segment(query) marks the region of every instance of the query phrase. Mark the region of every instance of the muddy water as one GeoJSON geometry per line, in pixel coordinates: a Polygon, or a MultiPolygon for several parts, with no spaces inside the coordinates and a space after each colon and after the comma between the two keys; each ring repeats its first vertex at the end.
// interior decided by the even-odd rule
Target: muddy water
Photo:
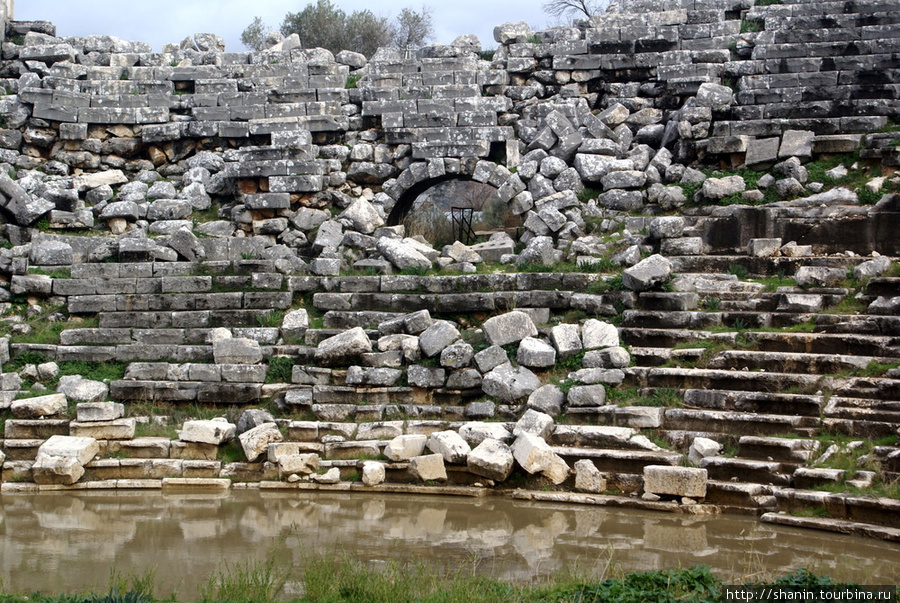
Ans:
{"type": "MultiPolygon", "coordinates": [[[[568,570],[602,576],[611,563],[618,573],[701,564],[709,565],[725,582],[762,578],[801,566],[841,579],[867,584],[900,584],[900,545],[819,532],[763,525],[750,518],[730,516],[693,518],[660,513],[491,499],[441,498],[406,495],[236,492],[219,493],[101,492],[0,496],[0,577],[7,591],[76,592],[86,590],[104,591],[112,569],[122,574],[142,574],[156,567],[158,597],[177,592],[180,598],[196,597],[196,586],[221,567],[223,561],[234,563],[275,552],[278,558],[300,570],[307,555],[338,551],[375,564],[386,561],[426,561],[443,568],[463,568],[510,581],[525,582],[568,570]]],[[[287,592],[297,594],[299,585],[288,583],[287,592]]]]}

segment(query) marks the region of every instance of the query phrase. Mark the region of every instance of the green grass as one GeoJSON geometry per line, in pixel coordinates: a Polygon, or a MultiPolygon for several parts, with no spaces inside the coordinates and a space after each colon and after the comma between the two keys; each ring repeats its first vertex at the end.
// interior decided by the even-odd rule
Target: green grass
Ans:
{"type": "Polygon", "coordinates": [[[740,280],[746,280],[749,274],[748,269],[744,266],[740,264],[730,264],[727,269],[727,273],[736,276],[740,280]]]}
{"type": "Polygon", "coordinates": [[[266,383],[291,383],[293,367],[295,363],[293,358],[282,356],[274,356],[267,359],[268,367],[266,377],[266,383]]]}
{"type": "Polygon", "coordinates": [[[345,84],[345,89],[355,89],[360,81],[362,76],[358,74],[352,74],[347,77],[345,84]]]}

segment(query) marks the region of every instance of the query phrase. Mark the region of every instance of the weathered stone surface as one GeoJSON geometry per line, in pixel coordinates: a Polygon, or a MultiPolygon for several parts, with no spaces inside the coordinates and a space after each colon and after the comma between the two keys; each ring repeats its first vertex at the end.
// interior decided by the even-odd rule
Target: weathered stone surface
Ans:
{"type": "Polygon", "coordinates": [[[658,254],[655,254],[645,259],[623,272],[623,282],[625,286],[634,291],[646,291],[669,280],[672,270],[672,264],[668,259],[658,254]]]}
{"type": "Polygon", "coordinates": [[[281,331],[282,336],[287,340],[299,340],[302,338],[309,326],[309,321],[308,314],[306,309],[300,308],[286,313],[282,322],[281,331]]]}
{"type": "Polygon", "coordinates": [[[385,237],[380,237],[376,243],[376,247],[379,252],[399,270],[414,268],[423,269],[430,269],[433,263],[415,247],[407,242],[385,237]]]}
{"type": "Polygon", "coordinates": [[[306,454],[286,455],[279,457],[278,461],[279,474],[282,479],[291,475],[308,475],[316,473],[318,470],[320,458],[318,454],[311,453],[306,454]]]}
{"type": "Polygon", "coordinates": [[[261,409],[248,409],[241,413],[236,428],[236,434],[240,435],[254,428],[267,423],[275,422],[275,419],[269,411],[261,409]]]}
{"type": "Polygon", "coordinates": [[[782,240],[779,238],[754,238],[749,241],[747,248],[747,254],[751,257],[770,257],[778,255],[782,245],[782,240]]]}
{"type": "Polygon", "coordinates": [[[531,35],[531,28],[525,21],[515,22],[510,22],[504,23],[495,27],[493,31],[494,40],[500,44],[507,44],[519,41],[523,41],[531,35]]]}
{"type": "Polygon", "coordinates": [[[556,365],[556,350],[550,345],[543,340],[532,337],[525,337],[520,341],[516,359],[518,363],[523,366],[535,368],[544,368],[556,365]]]}
{"type": "Polygon", "coordinates": [[[486,439],[489,438],[505,441],[511,440],[512,436],[503,424],[472,421],[464,424],[460,427],[459,432],[460,436],[471,446],[476,446],[486,439]]]}
{"type": "Polygon", "coordinates": [[[432,367],[427,367],[419,365],[413,365],[408,368],[407,372],[408,382],[411,387],[432,388],[439,388],[444,386],[446,379],[446,370],[442,368],[432,367]]]}
{"type": "Polygon", "coordinates": [[[309,480],[318,483],[332,485],[340,482],[340,469],[337,467],[333,467],[321,475],[311,475],[309,480]]]}
{"type": "Polygon", "coordinates": [[[557,416],[562,412],[565,401],[565,394],[555,385],[549,383],[538,388],[528,397],[527,406],[529,408],[551,416],[557,416]]]}
{"type": "Polygon", "coordinates": [[[94,438],[53,435],[39,447],[35,462],[32,467],[33,477],[37,484],[56,484],[71,485],[78,481],[84,474],[83,465],[91,461],[99,452],[99,445],[94,438]]]}
{"type": "Polygon", "coordinates": [[[440,356],[441,366],[451,369],[458,369],[468,367],[471,363],[474,356],[474,350],[470,344],[463,342],[459,342],[450,345],[442,350],[440,356]]]}
{"type": "Polygon", "coordinates": [[[123,404],[114,402],[85,402],[76,405],[76,414],[78,422],[106,421],[110,421],[124,417],[125,409],[123,404]]]}
{"type": "Polygon", "coordinates": [[[668,495],[698,499],[704,499],[706,495],[707,470],[703,469],[657,465],[649,465],[644,467],[643,474],[645,491],[657,495],[668,495]]]}
{"type": "Polygon", "coordinates": [[[839,285],[846,276],[846,270],[839,268],[830,268],[822,266],[801,266],[794,275],[798,286],[829,287],[834,287],[839,285]]]}
{"type": "Polygon", "coordinates": [[[372,343],[362,327],[356,327],[339,334],[321,341],[317,347],[315,353],[316,360],[327,365],[350,361],[357,358],[362,354],[372,352],[372,343]]]}
{"type": "Polygon", "coordinates": [[[432,454],[430,455],[421,455],[410,459],[409,463],[409,473],[413,476],[425,482],[436,481],[447,481],[447,476],[445,464],[445,458],[440,454],[432,454]]]}
{"type": "Polygon", "coordinates": [[[78,375],[60,377],[57,387],[57,392],[63,394],[70,400],[74,402],[101,402],[105,400],[109,391],[108,385],[103,382],[85,379],[78,375]]]}
{"type": "Polygon", "coordinates": [[[482,373],[486,373],[500,365],[510,361],[504,349],[497,345],[493,345],[475,354],[474,359],[477,367],[482,373]]]}
{"type": "Polygon", "coordinates": [[[466,461],[468,470],[472,473],[498,481],[504,481],[511,475],[514,465],[514,459],[512,451],[507,444],[497,439],[487,438],[475,447],[467,457],[466,461]]]}
{"type": "Polygon", "coordinates": [[[684,229],[684,218],[677,216],[665,216],[652,219],[650,226],[650,236],[658,240],[676,238],[682,236],[684,229]]]}
{"type": "Polygon", "coordinates": [[[482,388],[486,394],[505,402],[513,402],[527,398],[531,393],[541,386],[541,382],[537,376],[525,367],[514,367],[508,363],[504,363],[483,376],[482,388]]]}
{"type": "Polygon", "coordinates": [[[549,445],[542,438],[526,433],[516,438],[511,448],[516,462],[527,472],[533,474],[539,472],[557,485],[562,483],[568,478],[569,468],[563,459],[553,452],[549,445]]]}
{"type": "Polygon", "coordinates": [[[744,180],[741,176],[731,176],[722,178],[709,178],[704,181],[700,192],[703,197],[710,200],[719,200],[734,194],[742,192],[746,189],[746,184],[744,180]]]}
{"type": "Polygon", "coordinates": [[[423,454],[428,437],[422,434],[412,434],[410,435],[401,435],[392,439],[384,449],[384,453],[391,461],[403,461],[408,460],[423,454]]]}
{"type": "Polygon", "coordinates": [[[235,437],[236,429],[236,425],[228,422],[225,418],[218,418],[210,420],[197,420],[185,421],[179,433],[179,439],[186,442],[191,442],[220,445],[229,441],[235,437]]]}
{"type": "Polygon", "coordinates": [[[275,423],[264,423],[241,434],[238,438],[248,462],[254,462],[261,456],[267,452],[269,444],[282,441],[283,437],[278,427],[275,423]]]}
{"type": "Polygon", "coordinates": [[[520,311],[513,311],[489,319],[484,322],[482,328],[489,343],[498,346],[502,346],[518,342],[527,337],[534,337],[538,335],[537,329],[529,315],[520,311]]]}
{"type": "Polygon", "coordinates": [[[722,449],[722,445],[714,440],[700,436],[694,438],[690,448],[688,457],[691,464],[696,467],[700,466],[702,460],[707,457],[718,455],[722,449]]]}
{"type": "Polygon", "coordinates": [[[384,463],[376,461],[364,461],[362,468],[362,483],[365,485],[370,487],[378,485],[384,482],[386,477],[384,463]]]}
{"type": "Polygon", "coordinates": [[[460,339],[460,334],[457,328],[451,322],[439,320],[435,322],[419,335],[419,346],[423,354],[427,357],[433,357],[440,353],[446,348],[460,339]]]}
{"type": "Polygon", "coordinates": [[[575,386],[570,389],[567,395],[567,402],[570,407],[589,407],[604,406],[606,399],[606,394],[605,387],[601,384],[575,386]]]}
{"type": "Polygon", "coordinates": [[[601,472],[591,460],[587,459],[582,459],[574,463],[575,476],[575,488],[580,491],[594,493],[602,493],[606,491],[607,487],[607,483],[601,472]]]}
{"type": "Polygon", "coordinates": [[[216,364],[259,364],[262,360],[262,354],[260,348],[259,342],[251,339],[243,338],[227,338],[213,342],[213,356],[216,364]]]}
{"type": "Polygon", "coordinates": [[[595,319],[589,319],[582,325],[582,338],[585,350],[591,350],[619,346],[620,342],[619,338],[618,329],[612,324],[595,319]]]}
{"type": "Polygon", "coordinates": [[[524,433],[528,433],[546,439],[553,433],[554,425],[554,419],[549,415],[532,409],[528,409],[517,422],[514,428],[513,435],[516,437],[524,433]]]}
{"type": "Polygon", "coordinates": [[[21,419],[36,419],[42,417],[47,417],[65,414],[68,402],[66,396],[62,394],[53,394],[12,401],[10,408],[11,412],[14,417],[21,419]]]}
{"type": "Polygon", "coordinates": [[[467,456],[471,450],[469,445],[456,431],[449,430],[434,433],[428,438],[427,447],[433,452],[441,455],[447,463],[456,464],[464,463],[467,456]]]}

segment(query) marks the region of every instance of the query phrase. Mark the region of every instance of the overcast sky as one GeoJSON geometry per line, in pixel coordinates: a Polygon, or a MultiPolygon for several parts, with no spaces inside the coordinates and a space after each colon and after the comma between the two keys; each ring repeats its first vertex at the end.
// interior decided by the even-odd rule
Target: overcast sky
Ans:
{"type": "MultiPolygon", "coordinates": [[[[148,42],[159,52],[164,43],[177,43],[193,33],[216,33],[225,39],[227,52],[241,52],[245,50],[240,41],[240,34],[255,16],[260,16],[270,27],[278,28],[287,12],[300,12],[308,2],[301,0],[176,0],[172,2],[145,0],[15,0],[14,18],[18,20],[50,20],[57,26],[57,34],[61,36],[112,35],[126,40],[148,42]]],[[[533,27],[542,28],[547,27],[548,17],[541,9],[542,0],[457,0],[436,2],[429,0],[423,4],[432,8],[436,43],[449,43],[459,35],[471,33],[477,34],[484,48],[496,48],[492,32],[494,26],[507,21],[525,21],[533,27]]],[[[378,15],[392,17],[405,7],[420,9],[423,5],[422,0],[383,0],[377,3],[363,0],[333,0],[334,4],[348,13],[368,8],[378,15]]]]}

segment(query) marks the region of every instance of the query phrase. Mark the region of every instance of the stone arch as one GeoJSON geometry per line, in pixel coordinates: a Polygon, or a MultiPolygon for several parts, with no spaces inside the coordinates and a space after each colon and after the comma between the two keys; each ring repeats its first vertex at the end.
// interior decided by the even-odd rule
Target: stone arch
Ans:
{"type": "Polygon", "coordinates": [[[417,197],[436,184],[451,180],[470,180],[481,183],[496,189],[498,197],[507,204],[517,195],[525,191],[527,187],[518,176],[505,167],[490,161],[473,158],[440,158],[412,163],[395,179],[385,183],[383,190],[394,202],[387,219],[388,226],[400,224],[412,208],[417,197]]]}

